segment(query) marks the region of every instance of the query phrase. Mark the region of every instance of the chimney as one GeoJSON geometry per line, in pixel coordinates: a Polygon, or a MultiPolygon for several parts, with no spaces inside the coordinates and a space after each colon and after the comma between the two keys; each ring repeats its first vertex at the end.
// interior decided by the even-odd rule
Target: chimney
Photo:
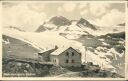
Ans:
{"type": "Polygon", "coordinates": [[[55,50],[59,48],[57,47],[59,46],[55,45],[55,50]]]}

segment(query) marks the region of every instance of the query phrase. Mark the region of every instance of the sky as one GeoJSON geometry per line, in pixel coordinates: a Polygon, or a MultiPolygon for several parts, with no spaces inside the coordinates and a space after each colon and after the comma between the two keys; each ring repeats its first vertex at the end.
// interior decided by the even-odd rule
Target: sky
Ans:
{"type": "Polygon", "coordinates": [[[84,18],[88,20],[97,25],[105,27],[109,27],[108,28],[114,25],[121,24],[119,23],[124,23],[125,15],[125,7],[124,3],[104,3],[99,1],[98,3],[90,2],[76,2],[78,3],[73,2],[63,3],[64,2],[59,3],[57,2],[51,3],[45,2],[44,4],[43,0],[41,3],[40,1],[34,2],[23,2],[25,1],[19,2],[21,1],[17,2],[9,1],[11,2],[3,2],[2,5],[2,11],[3,27],[8,26],[13,26],[18,27],[21,29],[28,31],[35,31],[43,22],[48,20],[52,17],[57,16],[63,16],[71,20],[79,20],[80,18],[84,18]]]}

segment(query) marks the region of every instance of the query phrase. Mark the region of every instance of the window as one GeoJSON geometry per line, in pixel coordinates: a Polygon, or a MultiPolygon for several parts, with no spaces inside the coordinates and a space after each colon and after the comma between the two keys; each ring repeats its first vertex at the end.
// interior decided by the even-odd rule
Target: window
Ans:
{"type": "Polygon", "coordinates": [[[74,52],[72,52],[72,56],[74,56],[74,52]]]}
{"type": "Polygon", "coordinates": [[[53,62],[56,62],[56,59],[53,59],[53,62]]]}
{"type": "Polygon", "coordinates": [[[67,63],[70,61],[66,60],[66,64],[67,63]]]}
{"type": "Polygon", "coordinates": [[[74,60],[72,60],[72,63],[74,63],[74,60]]]}
{"type": "Polygon", "coordinates": [[[69,56],[69,54],[70,53],[66,52],[66,56],[69,56]]]}

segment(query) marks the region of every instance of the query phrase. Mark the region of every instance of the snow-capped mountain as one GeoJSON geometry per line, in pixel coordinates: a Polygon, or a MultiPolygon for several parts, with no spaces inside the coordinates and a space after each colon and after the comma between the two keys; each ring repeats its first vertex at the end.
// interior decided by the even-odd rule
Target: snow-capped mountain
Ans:
{"type": "Polygon", "coordinates": [[[40,26],[36,31],[37,32],[41,32],[47,30],[51,30],[57,28],[61,26],[71,25],[70,19],[69,21],[67,18],[66,18],[62,16],[56,16],[52,18],[48,21],[43,23],[44,24],[40,26]]]}
{"type": "MultiPolygon", "coordinates": [[[[122,24],[121,26],[119,25],[108,28],[106,27],[100,27],[92,24],[88,21],[82,18],[79,20],[69,20],[64,17],[63,17],[58,16],[54,17],[50,20],[49,21],[44,23],[38,28],[36,32],[25,32],[21,31],[11,28],[4,28],[3,31],[3,35],[17,39],[21,41],[26,42],[32,46],[32,47],[37,49],[41,51],[46,51],[46,50],[54,48],[57,44],[58,47],[66,47],[71,46],[76,48],[80,50],[82,54],[82,62],[92,62],[97,65],[101,66],[102,69],[110,70],[118,73],[124,75],[123,73],[124,67],[124,60],[125,42],[125,38],[124,27],[122,24]],[[117,28],[116,29],[116,30],[113,29],[117,28]]],[[[8,46],[9,39],[5,41],[3,41],[3,43],[7,43],[8,46]]],[[[20,52],[21,52],[21,50],[17,51],[20,52]]]]}
{"type": "Polygon", "coordinates": [[[68,39],[75,39],[79,38],[83,35],[85,35],[89,36],[87,35],[91,36],[89,35],[96,36],[104,35],[110,33],[111,33],[115,32],[113,33],[123,32],[124,30],[125,29],[121,26],[119,26],[117,25],[118,26],[108,27],[110,28],[106,27],[101,27],[94,25],[96,24],[89,23],[92,22],[87,20],[83,18],[82,18],[78,20],[69,20],[64,17],[60,16],[56,17],[58,16],[51,18],[50,20],[42,24],[36,31],[37,32],[52,31],[56,32],[56,31],[61,35],[68,39]]]}
{"type": "MultiPolygon", "coordinates": [[[[52,17],[49,21],[44,22],[42,28],[46,28],[47,30],[47,28],[51,28],[55,29],[57,26],[57,29],[62,28],[60,27],[73,25],[75,26],[76,25],[78,27],[84,27],[89,28],[93,30],[97,30],[98,27],[92,24],[87,20],[86,20],[83,18],[82,18],[78,20],[70,20],[62,16],[54,16],[56,17],[52,17]],[[43,27],[43,26],[44,26],[45,27],[43,27]]],[[[39,29],[42,27],[40,27],[35,31],[37,32],[43,32],[39,29]],[[39,30],[40,30],[41,31],[39,31],[39,30]]]]}
{"type": "Polygon", "coordinates": [[[49,20],[49,23],[53,24],[59,27],[60,26],[71,25],[70,19],[69,21],[67,18],[66,18],[62,16],[56,16],[52,18],[49,20]]]}

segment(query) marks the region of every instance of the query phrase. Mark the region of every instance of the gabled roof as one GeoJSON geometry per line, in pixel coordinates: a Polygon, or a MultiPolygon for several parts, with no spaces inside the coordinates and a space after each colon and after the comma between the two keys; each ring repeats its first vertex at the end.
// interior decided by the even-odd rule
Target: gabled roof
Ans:
{"type": "Polygon", "coordinates": [[[71,48],[72,49],[73,49],[79,53],[81,52],[77,49],[75,49],[71,47],[63,47],[59,48],[50,54],[53,55],[59,55],[66,50],[71,48]]]}
{"type": "Polygon", "coordinates": [[[51,53],[57,49],[59,48],[56,46],[55,47],[55,48],[43,50],[38,53],[40,55],[45,54],[43,53],[50,52],[51,53]]]}

